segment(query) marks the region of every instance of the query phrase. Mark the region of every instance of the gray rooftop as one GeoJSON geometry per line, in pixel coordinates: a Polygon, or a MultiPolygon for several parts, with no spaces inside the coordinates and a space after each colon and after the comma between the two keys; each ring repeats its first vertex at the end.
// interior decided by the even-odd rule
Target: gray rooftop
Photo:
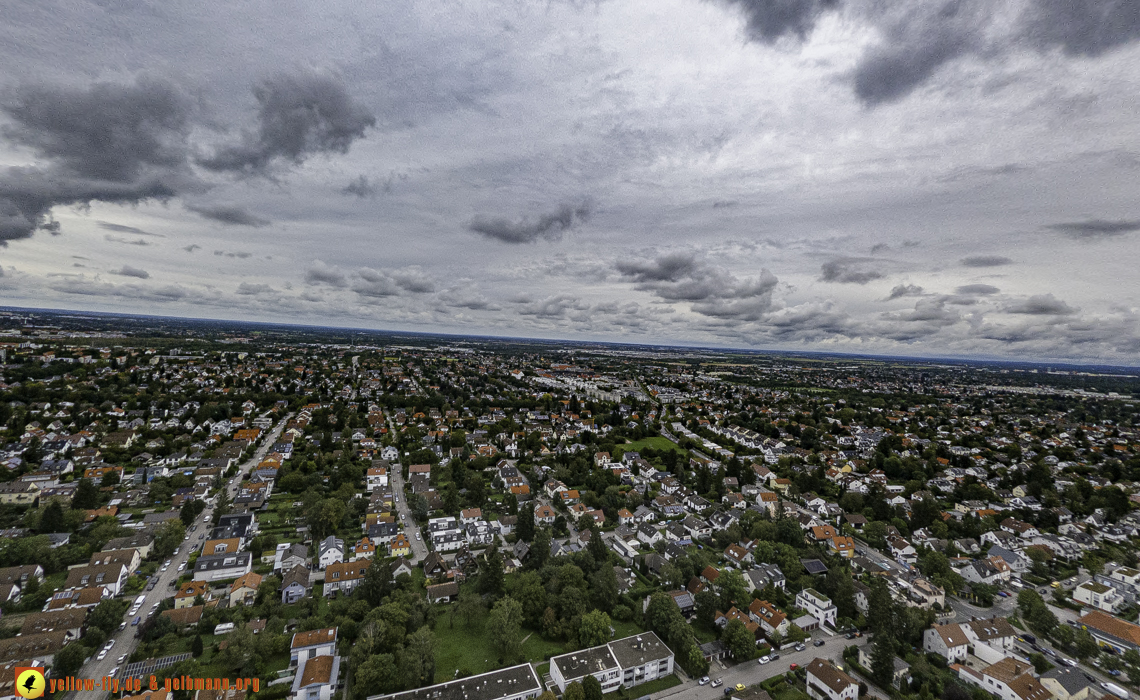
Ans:
{"type": "Polygon", "coordinates": [[[538,694],[542,692],[543,688],[530,663],[515,666],[440,684],[394,694],[369,696],[368,700],[388,699],[397,700],[495,700],[499,698],[517,696],[529,691],[538,694]]]}

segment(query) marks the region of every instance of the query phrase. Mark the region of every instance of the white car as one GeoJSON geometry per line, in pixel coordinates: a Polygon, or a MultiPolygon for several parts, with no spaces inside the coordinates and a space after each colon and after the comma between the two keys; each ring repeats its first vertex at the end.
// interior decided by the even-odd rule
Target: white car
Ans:
{"type": "Polygon", "coordinates": [[[106,659],[105,658],[107,654],[107,650],[103,649],[105,650],[100,651],[97,656],[97,660],[102,661],[100,660],[106,659]]]}
{"type": "Polygon", "coordinates": [[[116,641],[115,639],[111,639],[104,645],[104,650],[109,650],[114,647],[116,641]]]}
{"type": "Polygon", "coordinates": [[[699,679],[698,684],[701,686],[705,685],[705,684],[709,683],[710,679],[707,675],[699,679]]]}
{"type": "Polygon", "coordinates": [[[120,665],[126,660],[128,655],[126,654],[122,654],[117,660],[115,664],[120,665]]]}
{"type": "Polygon", "coordinates": [[[765,655],[766,656],[763,656],[758,659],[758,663],[762,665],[769,663],[771,660],[769,656],[765,655]]]}
{"type": "Polygon", "coordinates": [[[181,572],[186,569],[186,564],[184,561],[182,564],[181,562],[177,568],[177,572],[181,572]]]}
{"type": "Polygon", "coordinates": [[[108,675],[112,678],[116,677],[118,673],[119,669],[118,665],[111,670],[111,671],[108,675]]]}

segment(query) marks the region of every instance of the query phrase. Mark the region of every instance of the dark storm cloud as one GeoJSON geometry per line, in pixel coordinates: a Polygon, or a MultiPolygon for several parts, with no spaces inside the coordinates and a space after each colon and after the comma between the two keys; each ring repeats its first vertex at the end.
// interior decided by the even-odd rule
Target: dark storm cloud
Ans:
{"type": "Polygon", "coordinates": [[[347,286],[347,276],[337,267],[328,265],[322,261],[316,260],[313,265],[306,271],[305,278],[306,284],[315,285],[325,284],[342,288],[347,286]]]}
{"type": "Polygon", "coordinates": [[[146,270],[135,268],[125,264],[122,268],[112,273],[113,274],[121,276],[132,277],[140,279],[149,279],[150,275],[146,270]]]}
{"type": "Polygon", "coordinates": [[[890,300],[911,296],[923,296],[924,290],[921,286],[913,285],[905,285],[901,284],[893,287],[887,299],[890,300]]]}
{"type": "Polygon", "coordinates": [[[261,81],[253,90],[258,106],[258,126],[256,134],[247,135],[244,143],[222,148],[213,156],[198,162],[208,170],[256,174],[265,174],[277,159],[298,165],[313,155],[324,153],[346,153],[354,141],[363,137],[367,129],[375,125],[376,119],[367,107],[353,100],[344,85],[331,75],[319,73],[304,73],[295,75],[279,74],[261,81]]]}
{"type": "Polygon", "coordinates": [[[133,85],[97,84],[86,90],[52,87],[25,88],[3,103],[3,110],[14,122],[2,130],[9,141],[29,148],[41,158],[51,161],[62,171],[78,177],[119,183],[134,182],[149,168],[173,169],[186,162],[186,136],[189,129],[190,103],[173,84],[158,79],[142,77],[133,85]]]}
{"type": "Polygon", "coordinates": [[[29,237],[38,230],[58,234],[61,227],[50,216],[51,208],[58,205],[86,204],[95,201],[119,204],[136,204],[149,199],[167,200],[178,194],[173,186],[159,177],[123,183],[90,180],[36,168],[10,167],[0,173],[0,242],[29,237]]]}
{"type": "Polygon", "coordinates": [[[955,293],[963,295],[977,295],[986,296],[999,293],[1000,289],[994,286],[986,284],[971,284],[957,287],[955,293]]]}
{"type": "Polygon", "coordinates": [[[37,86],[19,89],[4,98],[0,108],[11,121],[0,132],[9,143],[29,149],[43,164],[36,167],[9,167],[0,174],[0,241],[27,237],[41,229],[56,234],[60,227],[49,217],[52,206],[96,202],[135,203],[150,199],[169,199],[191,179],[185,171],[191,112],[190,103],[172,83],[145,76],[128,85],[98,83],[87,89],[37,86]]]}
{"type": "Polygon", "coordinates": [[[531,301],[517,301],[518,306],[517,313],[523,316],[533,316],[543,318],[562,318],[570,311],[583,311],[589,309],[589,305],[584,303],[578,298],[568,295],[557,295],[539,300],[531,301]]]}
{"type": "Polygon", "coordinates": [[[1066,54],[1095,57],[1127,43],[1140,39],[1140,4],[1133,0],[1037,0],[1029,4],[1023,19],[1025,36],[1041,48],[1061,47],[1066,54]]]}
{"type": "Polygon", "coordinates": [[[983,255],[978,256],[969,256],[960,260],[960,264],[966,267],[980,268],[989,267],[1005,266],[1013,263],[1012,259],[1003,256],[983,255]]]}
{"type": "Polygon", "coordinates": [[[236,205],[203,205],[185,204],[186,209],[198,214],[204,218],[229,226],[267,227],[271,222],[256,216],[244,208],[236,205]]]}
{"type": "Polygon", "coordinates": [[[1063,301],[1055,298],[1052,294],[1032,296],[1025,300],[1011,305],[1004,309],[1008,313],[1032,315],[1071,315],[1077,311],[1063,301]]]}
{"type": "Polygon", "coordinates": [[[477,216],[468,224],[468,229],[485,237],[511,244],[533,243],[541,238],[550,241],[559,240],[564,232],[577,224],[587,221],[591,213],[591,206],[589,202],[582,202],[576,205],[563,204],[555,211],[544,214],[535,220],[525,219],[513,221],[503,218],[496,218],[477,216]]]}
{"type": "Polygon", "coordinates": [[[246,259],[252,257],[252,253],[242,251],[232,252],[234,251],[214,250],[213,253],[216,256],[221,256],[233,258],[246,259]]]}
{"type": "Polygon", "coordinates": [[[867,265],[873,261],[865,259],[844,258],[830,261],[821,265],[821,281],[835,283],[867,284],[869,282],[885,277],[885,274],[877,270],[867,269],[867,265]]]}
{"type": "Polygon", "coordinates": [[[266,284],[253,284],[242,282],[236,291],[238,295],[255,296],[267,293],[271,293],[275,291],[273,288],[266,284]]]}
{"type": "Polygon", "coordinates": [[[120,233],[125,233],[145,236],[160,237],[166,237],[159,234],[152,233],[135,227],[123,225],[102,221],[98,221],[97,224],[102,229],[120,233]]]}
{"type": "Polygon", "coordinates": [[[801,40],[805,39],[814,28],[819,17],[826,11],[838,8],[840,4],[838,0],[722,0],[727,4],[741,9],[746,19],[746,29],[750,40],[770,45],[785,36],[794,36],[801,40]]]}
{"type": "Polygon", "coordinates": [[[361,268],[355,272],[356,281],[352,285],[352,291],[364,297],[382,298],[401,295],[402,291],[414,294],[425,294],[434,291],[435,283],[423,270],[417,267],[412,267],[394,271],[378,270],[367,268],[361,268]]]}
{"type": "MultiPolygon", "coordinates": [[[[348,185],[341,189],[342,194],[354,196],[361,198],[374,197],[378,195],[381,191],[381,187],[364,175],[360,175],[357,179],[352,181],[348,185]]],[[[389,191],[391,187],[383,189],[383,191],[389,191]]]]}
{"type": "Polygon", "coordinates": [[[1063,233],[1078,239],[1096,239],[1116,237],[1129,233],[1140,231],[1140,220],[1119,220],[1113,221],[1096,219],[1086,221],[1061,223],[1047,226],[1047,229],[1063,233]]]}
{"type": "Polygon", "coordinates": [[[973,50],[978,46],[981,24],[971,0],[951,0],[940,5],[918,4],[904,16],[881,29],[885,37],[883,43],[869,50],[861,59],[855,69],[853,79],[856,96],[865,104],[873,106],[901,99],[927,80],[943,65],[973,50]]]}
{"type": "Polygon", "coordinates": [[[634,283],[636,289],[650,292],[665,301],[692,302],[691,308],[694,312],[710,317],[753,321],[760,318],[772,309],[772,294],[779,280],[764,268],[756,278],[739,279],[725,270],[713,267],[689,253],[672,253],[644,262],[619,262],[614,268],[624,280],[634,283]]]}

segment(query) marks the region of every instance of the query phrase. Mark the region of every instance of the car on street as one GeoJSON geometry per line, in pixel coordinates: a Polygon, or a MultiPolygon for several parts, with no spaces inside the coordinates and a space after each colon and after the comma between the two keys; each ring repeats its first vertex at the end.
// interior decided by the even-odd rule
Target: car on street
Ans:
{"type": "Polygon", "coordinates": [[[127,622],[125,621],[121,623],[119,627],[119,631],[121,631],[125,629],[127,625],[127,622]]]}
{"type": "Polygon", "coordinates": [[[745,685],[741,683],[737,683],[735,686],[735,690],[737,691],[741,691],[745,690],[745,685]]]}
{"type": "Polygon", "coordinates": [[[798,664],[793,662],[789,666],[789,670],[795,670],[798,668],[798,664]]]}
{"type": "Polygon", "coordinates": [[[825,642],[824,640],[816,640],[813,644],[813,646],[818,647],[824,646],[825,642]]]}
{"type": "Polygon", "coordinates": [[[111,639],[104,645],[104,650],[108,651],[112,648],[113,648],[116,642],[116,640],[115,639],[111,639]]]}
{"type": "Polygon", "coordinates": [[[98,659],[96,660],[102,661],[107,655],[107,650],[101,650],[98,654],[96,658],[98,659]]]}
{"type": "Polygon", "coordinates": [[[200,534],[198,538],[200,540],[204,539],[205,535],[204,533],[202,534],[200,534]]]}
{"type": "Polygon", "coordinates": [[[1057,657],[1059,662],[1067,666],[1074,667],[1078,666],[1077,662],[1071,659],[1063,657],[1057,657]]]}
{"type": "Polygon", "coordinates": [[[806,649],[806,645],[802,643],[800,643],[794,646],[795,651],[803,651],[806,649]]]}
{"type": "Polygon", "coordinates": [[[128,655],[126,654],[122,654],[116,661],[116,665],[121,665],[126,659],[128,655]]]}
{"type": "Polygon", "coordinates": [[[763,656],[758,659],[758,663],[762,665],[769,663],[771,660],[769,656],[765,655],[766,656],[763,656]]]}
{"type": "Polygon", "coordinates": [[[118,665],[111,670],[111,671],[108,675],[109,677],[114,678],[117,676],[119,669],[118,665]]]}
{"type": "Polygon", "coordinates": [[[771,661],[775,661],[779,659],[780,658],[780,654],[776,653],[774,653],[770,655],[770,659],[771,661]]]}
{"type": "Polygon", "coordinates": [[[706,675],[699,679],[698,682],[699,685],[702,686],[710,682],[710,678],[706,675]]]}
{"type": "Polygon", "coordinates": [[[732,687],[726,687],[723,692],[723,694],[727,696],[732,694],[734,690],[732,687]]]}
{"type": "Polygon", "coordinates": [[[718,679],[713,680],[711,684],[712,687],[718,687],[723,684],[723,679],[718,678],[718,679]]]}

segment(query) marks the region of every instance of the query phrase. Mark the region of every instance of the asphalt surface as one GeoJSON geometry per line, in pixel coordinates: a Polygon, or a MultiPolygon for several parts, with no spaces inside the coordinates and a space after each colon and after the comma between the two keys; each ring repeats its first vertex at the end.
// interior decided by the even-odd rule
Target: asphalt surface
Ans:
{"type": "Polygon", "coordinates": [[[426,558],[428,552],[426,545],[423,541],[421,532],[414,519],[407,502],[402,474],[402,466],[397,462],[391,470],[390,478],[393,494],[398,501],[395,505],[402,526],[411,546],[412,552],[411,564],[417,564],[426,558]],[[416,539],[418,534],[422,539],[416,539]]]}
{"type": "MultiPolygon", "coordinates": [[[[183,572],[178,569],[180,565],[186,563],[191,552],[197,549],[202,542],[197,538],[201,534],[209,534],[211,527],[209,523],[214,511],[217,498],[217,493],[202,514],[187,531],[187,536],[175,555],[169,559],[170,564],[165,572],[160,570],[150,579],[157,582],[152,590],[122,598],[133,602],[140,594],[146,597],[136,614],[125,616],[126,628],[115,632],[109,639],[116,642],[102,661],[98,659],[98,652],[91,656],[76,675],[81,678],[99,679],[105,676],[116,676],[128,661],[121,664],[116,661],[125,655],[129,659],[139,644],[135,636],[137,628],[130,623],[140,615],[145,622],[149,613],[164,599],[172,596],[175,591],[172,585],[183,572]]],[[[232,499],[242,478],[264,458],[270,446],[274,444],[292,414],[290,413],[281,419],[249,460],[239,466],[239,474],[222,486],[232,499]]],[[[73,692],[65,695],[66,700],[73,700],[77,694],[73,692]]]]}
{"type": "MultiPolygon", "coordinates": [[[[845,639],[843,635],[830,636],[817,631],[807,643],[805,651],[793,651],[791,645],[785,645],[785,650],[780,652],[780,659],[762,665],[756,660],[722,668],[714,661],[708,674],[711,681],[722,680],[724,685],[712,688],[711,683],[701,686],[697,679],[686,680],[683,684],[651,695],[652,700],[667,698],[671,700],[715,700],[724,698],[724,689],[739,683],[752,686],[772,677],[784,674],[793,662],[802,668],[816,658],[829,659],[837,663],[843,663],[842,652],[845,647],[853,645],[862,646],[868,642],[867,636],[850,640],[845,639]],[[817,640],[824,640],[824,645],[818,648],[812,645],[817,640]]],[[[629,692],[635,696],[636,687],[629,692]]]]}

